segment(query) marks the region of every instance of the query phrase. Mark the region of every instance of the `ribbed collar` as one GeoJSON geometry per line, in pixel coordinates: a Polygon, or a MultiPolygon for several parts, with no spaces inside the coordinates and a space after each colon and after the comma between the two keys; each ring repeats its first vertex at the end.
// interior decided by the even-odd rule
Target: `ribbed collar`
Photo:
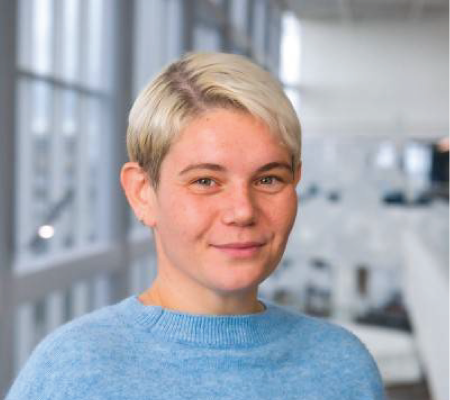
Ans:
{"type": "Polygon", "coordinates": [[[166,341],[211,346],[249,346],[267,343],[280,336],[280,328],[286,320],[288,314],[284,313],[280,307],[266,300],[261,301],[267,308],[263,311],[255,314],[233,315],[202,315],[185,313],[167,309],[157,306],[147,306],[142,304],[136,296],[132,296],[117,304],[116,309],[120,317],[133,326],[138,326],[166,341]]]}

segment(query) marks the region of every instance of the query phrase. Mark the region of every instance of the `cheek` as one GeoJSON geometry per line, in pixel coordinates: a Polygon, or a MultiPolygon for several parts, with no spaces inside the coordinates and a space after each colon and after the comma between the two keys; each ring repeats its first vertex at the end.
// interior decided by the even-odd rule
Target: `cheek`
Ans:
{"type": "Polygon", "coordinates": [[[164,229],[169,234],[176,235],[182,240],[187,240],[194,238],[201,237],[208,229],[211,226],[212,206],[189,196],[179,196],[175,195],[165,200],[160,215],[160,228],[164,229]]]}
{"type": "Polygon", "coordinates": [[[291,230],[294,223],[297,212],[297,197],[294,191],[281,198],[276,203],[272,203],[268,209],[268,218],[272,226],[276,227],[277,233],[285,235],[289,234],[291,230]]]}

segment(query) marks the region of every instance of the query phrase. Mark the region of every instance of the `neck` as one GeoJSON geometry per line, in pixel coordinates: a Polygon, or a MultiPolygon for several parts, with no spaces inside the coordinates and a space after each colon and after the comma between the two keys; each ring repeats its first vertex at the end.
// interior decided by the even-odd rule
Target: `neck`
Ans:
{"type": "Polygon", "coordinates": [[[227,294],[205,293],[200,296],[197,292],[194,296],[191,291],[187,296],[186,292],[166,286],[157,278],[152,286],[146,291],[139,296],[139,300],[145,305],[150,305],[159,306],[168,309],[190,314],[223,315],[250,314],[261,312],[265,309],[263,304],[257,300],[257,288],[250,292],[235,294],[227,294]]]}

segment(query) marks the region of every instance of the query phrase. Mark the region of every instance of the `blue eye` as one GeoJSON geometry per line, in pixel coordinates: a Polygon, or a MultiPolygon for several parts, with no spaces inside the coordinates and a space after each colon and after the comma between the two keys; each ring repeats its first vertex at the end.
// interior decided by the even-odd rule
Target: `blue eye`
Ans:
{"type": "Polygon", "coordinates": [[[189,186],[190,190],[194,193],[203,194],[212,194],[216,193],[220,190],[221,186],[221,182],[214,178],[204,177],[199,178],[194,178],[189,182],[189,186]]]}
{"type": "Polygon", "coordinates": [[[265,176],[258,179],[255,183],[256,187],[260,190],[267,193],[276,193],[283,189],[286,185],[286,180],[278,176],[275,176],[271,175],[269,176],[265,176]]]}
{"type": "Polygon", "coordinates": [[[272,184],[280,182],[280,179],[276,177],[272,176],[266,176],[268,177],[264,177],[259,180],[259,183],[266,185],[272,185],[272,184]]]}
{"type": "Polygon", "coordinates": [[[201,186],[213,186],[214,182],[215,183],[212,179],[208,178],[201,178],[197,180],[192,183],[197,184],[201,186]]]}

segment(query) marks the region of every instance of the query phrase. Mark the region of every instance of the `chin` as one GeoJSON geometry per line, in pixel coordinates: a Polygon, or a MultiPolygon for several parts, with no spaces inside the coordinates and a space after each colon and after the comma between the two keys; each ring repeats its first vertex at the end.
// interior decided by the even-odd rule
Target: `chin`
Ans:
{"type": "Polygon", "coordinates": [[[238,273],[233,272],[226,274],[226,276],[221,276],[220,281],[216,280],[215,285],[215,289],[220,292],[229,294],[236,293],[240,293],[252,291],[258,288],[258,286],[271,274],[265,273],[262,271],[254,271],[253,273],[249,273],[249,271],[246,271],[246,274],[239,273],[245,271],[239,271],[238,273]]]}

